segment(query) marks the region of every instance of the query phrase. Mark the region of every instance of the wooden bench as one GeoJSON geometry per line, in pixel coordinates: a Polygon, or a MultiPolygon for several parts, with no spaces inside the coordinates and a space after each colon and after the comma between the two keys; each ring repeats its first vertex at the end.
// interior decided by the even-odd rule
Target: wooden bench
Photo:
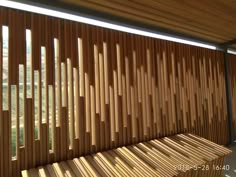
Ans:
{"type": "Polygon", "coordinates": [[[189,177],[194,176],[205,177],[221,177],[223,169],[227,170],[229,167],[224,165],[224,157],[229,154],[231,150],[200,137],[192,134],[179,134],[175,136],[139,143],[135,145],[126,146],[111,150],[81,157],[66,161],[51,164],[28,170],[22,171],[22,176],[25,177],[70,177],[83,176],[87,177],[92,176],[99,176],[103,177],[110,176],[154,176],[167,177],[178,176],[189,177]]]}

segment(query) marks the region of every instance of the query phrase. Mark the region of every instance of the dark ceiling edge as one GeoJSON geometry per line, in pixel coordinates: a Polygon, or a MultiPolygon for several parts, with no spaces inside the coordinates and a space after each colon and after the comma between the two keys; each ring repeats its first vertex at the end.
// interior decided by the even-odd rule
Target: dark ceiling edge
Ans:
{"type": "Polygon", "coordinates": [[[231,40],[221,44],[221,45],[226,46],[230,46],[234,44],[236,44],[236,39],[232,39],[234,40],[231,40]]]}
{"type": "MultiPolygon", "coordinates": [[[[45,0],[10,0],[16,2],[23,3],[36,6],[59,11],[75,15],[77,15],[102,21],[115,24],[146,31],[160,34],[172,37],[179,38],[208,45],[211,45],[216,46],[217,50],[219,50],[224,51],[227,46],[223,44],[219,44],[213,41],[208,40],[194,36],[178,32],[164,28],[151,25],[144,23],[131,20],[125,18],[112,15],[94,10],[87,8],[79,6],[69,5],[60,1],[61,0],[49,0],[51,1],[45,0]]],[[[236,51],[236,48],[231,48],[235,49],[236,51]]]]}

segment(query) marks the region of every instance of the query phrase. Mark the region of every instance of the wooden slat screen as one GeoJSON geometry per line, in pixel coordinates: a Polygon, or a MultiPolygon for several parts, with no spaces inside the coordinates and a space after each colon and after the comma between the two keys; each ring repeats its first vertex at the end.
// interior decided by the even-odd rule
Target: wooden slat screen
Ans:
{"type": "Polygon", "coordinates": [[[234,132],[234,138],[236,138],[236,118],[235,114],[236,108],[235,110],[236,106],[236,73],[235,69],[236,65],[236,56],[232,54],[228,54],[229,56],[229,73],[230,77],[231,93],[232,111],[233,124],[234,132]]]}
{"type": "Polygon", "coordinates": [[[227,119],[223,55],[221,51],[216,51],[150,38],[65,20],[1,7],[0,12],[0,34],[1,38],[0,47],[1,56],[0,61],[0,93],[0,151],[0,176],[20,176],[20,170],[34,167],[43,164],[50,163],[121,146],[140,142],[184,132],[191,132],[223,145],[228,142],[227,119]],[[8,40],[3,40],[3,33],[8,29],[8,40]],[[11,101],[11,94],[15,97],[16,101],[11,101]],[[3,63],[7,61],[7,67],[3,63]],[[14,92],[11,86],[15,86],[14,92]]]}

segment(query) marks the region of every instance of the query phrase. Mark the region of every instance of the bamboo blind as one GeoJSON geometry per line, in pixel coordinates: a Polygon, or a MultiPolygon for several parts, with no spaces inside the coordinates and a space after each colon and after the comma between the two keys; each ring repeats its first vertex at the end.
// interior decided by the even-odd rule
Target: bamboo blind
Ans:
{"type": "Polygon", "coordinates": [[[231,98],[232,106],[232,113],[234,133],[234,138],[236,138],[236,115],[235,117],[236,109],[236,74],[235,70],[236,62],[236,56],[231,54],[227,54],[229,55],[229,68],[231,88],[231,96],[232,100],[231,98]]]}
{"type": "Polygon", "coordinates": [[[43,177],[69,176],[73,177],[80,176],[104,177],[115,176],[131,176],[135,177],[140,176],[171,177],[175,176],[182,177],[186,176],[189,177],[221,177],[223,174],[223,169],[229,170],[229,165],[224,165],[224,157],[232,152],[228,149],[206,140],[191,134],[180,134],[175,136],[162,138],[157,140],[155,139],[150,141],[129,146],[120,147],[115,149],[81,157],[70,160],[55,163],[40,167],[22,171],[22,177],[38,177],[45,176],[43,177]]]}
{"type": "Polygon", "coordinates": [[[8,52],[5,51],[3,28],[0,28],[1,45],[0,72],[0,94],[0,105],[0,176],[19,176],[21,170],[56,161],[70,159],[78,156],[161,137],[184,132],[191,132],[220,144],[226,144],[228,140],[223,56],[222,52],[205,49],[117,31],[61,19],[0,7],[0,25],[8,28],[8,52]],[[16,148],[12,147],[15,139],[16,148]],[[5,68],[4,62],[8,62],[5,68]],[[31,40],[27,39],[29,35],[31,40]]]}

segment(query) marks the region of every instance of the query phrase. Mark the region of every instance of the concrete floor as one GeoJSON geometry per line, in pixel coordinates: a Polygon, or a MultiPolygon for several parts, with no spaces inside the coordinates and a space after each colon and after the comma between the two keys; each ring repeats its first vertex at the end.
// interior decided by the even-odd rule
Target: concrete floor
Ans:
{"type": "Polygon", "coordinates": [[[230,169],[229,170],[225,170],[223,176],[224,177],[236,177],[236,144],[235,144],[229,148],[233,151],[232,154],[231,154],[225,158],[225,165],[229,165],[230,169]]]}

